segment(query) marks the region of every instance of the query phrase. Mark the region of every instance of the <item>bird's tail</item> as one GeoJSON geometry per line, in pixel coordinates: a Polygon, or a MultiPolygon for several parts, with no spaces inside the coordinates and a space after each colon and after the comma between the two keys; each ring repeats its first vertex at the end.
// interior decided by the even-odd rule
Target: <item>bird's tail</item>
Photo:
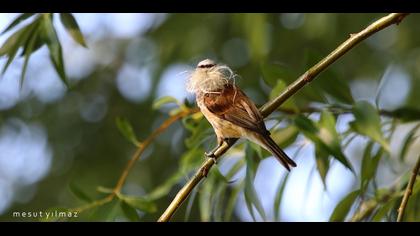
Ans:
{"type": "Polygon", "coordinates": [[[260,135],[260,139],[261,143],[265,149],[272,153],[289,172],[290,170],[290,169],[289,165],[293,167],[297,166],[295,162],[281,149],[269,135],[260,135]]]}

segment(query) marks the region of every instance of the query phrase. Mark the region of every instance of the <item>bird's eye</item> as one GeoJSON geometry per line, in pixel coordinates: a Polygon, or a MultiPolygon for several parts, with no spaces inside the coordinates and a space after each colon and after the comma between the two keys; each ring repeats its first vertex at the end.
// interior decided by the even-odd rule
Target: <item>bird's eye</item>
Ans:
{"type": "Polygon", "coordinates": [[[214,64],[202,64],[204,65],[199,65],[198,68],[210,68],[216,65],[214,64]]]}
{"type": "Polygon", "coordinates": [[[215,66],[216,64],[213,60],[207,59],[204,60],[198,63],[197,68],[210,68],[215,66]]]}

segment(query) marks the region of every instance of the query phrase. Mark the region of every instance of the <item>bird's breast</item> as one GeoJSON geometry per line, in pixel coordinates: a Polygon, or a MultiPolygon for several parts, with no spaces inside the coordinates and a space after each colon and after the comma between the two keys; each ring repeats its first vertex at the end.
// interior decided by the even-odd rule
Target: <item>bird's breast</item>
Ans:
{"type": "Polygon", "coordinates": [[[234,124],[229,121],[222,119],[215,115],[206,108],[202,103],[198,102],[197,103],[201,111],[206,118],[212,126],[214,128],[216,135],[225,138],[239,138],[243,136],[246,131],[241,127],[238,126],[234,124]]]}

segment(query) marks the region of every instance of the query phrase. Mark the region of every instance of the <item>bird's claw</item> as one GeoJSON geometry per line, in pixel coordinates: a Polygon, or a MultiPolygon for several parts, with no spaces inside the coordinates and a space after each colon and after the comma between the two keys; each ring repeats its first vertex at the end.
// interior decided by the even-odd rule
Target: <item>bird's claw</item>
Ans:
{"type": "Polygon", "coordinates": [[[217,163],[216,157],[214,153],[215,152],[208,153],[206,152],[204,153],[206,157],[212,159],[213,160],[216,165],[217,163]]]}
{"type": "Polygon", "coordinates": [[[206,157],[210,158],[215,157],[214,152],[209,152],[211,153],[206,152],[204,153],[206,157]]]}

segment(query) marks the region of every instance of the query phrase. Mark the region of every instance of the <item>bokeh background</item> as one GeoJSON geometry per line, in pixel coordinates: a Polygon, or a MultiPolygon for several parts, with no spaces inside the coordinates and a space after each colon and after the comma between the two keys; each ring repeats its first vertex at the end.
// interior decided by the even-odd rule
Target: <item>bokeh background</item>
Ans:
{"type": "MultiPolygon", "coordinates": [[[[69,89],[62,83],[49,60],[48,48],[44,46],[34,53],[29,63],[26,79],[21,90],[18,83],[24,59],[16,59],[0,80],[0,221],[32,221],[37,219],[12,217],[13,211],[38,211],[58,207],[75,207],[85,204],[69,190],[69,185],[76,185],[94,200],[103,195],[96,190],[98,186],[113,187],[135,148],[119,132],[115,122],[117,117],[123,117],[130,121],[138,138],[143,140],[168,117],[168,106],[157,110],[152,108],[153,101],[162,96],[172,96],[182,101],[194,102],[194,97],[185,90],[186,75],[201,59],[210,58],[228,65],[241,76],[235,81],[258,105],[268,101],[272,87],[264,79],[264,72],[272,65],[286,68],[283,79],[288,84],[354,33],[386,14],[305,14],[301,13],[273,14],[74,14],[89,48],[83,48],[71,39],[59,21],[54,21],[63,49],[65,67],[73,88],[69,89]]],[[[302,107],[315,101],[320,104],[318,95],[327,103],[335,96],[346,102],[366,100],[374,104],[377,97],[379,108],[390,110],[405,106],[419,108],[420,70],[420,37],[418,24],[420,15],[412,13],[398,26],[389,27],[363,42],[335,63],[312,84],[318,96],[305,87],[298,103],[302,107]]],[[[338,202],[357,186],[357,178],[338,162],[332,165],[326,178],[326,189],[316,169],[313,144],[300,135],[294,143],[305,145],[299,152],[296,144],[285,149],[299,164],[290,174],[280,206],[280,221],[327,221],[338,202]]],[[[157,139],[135,165],[123,189],[124,193],[141,196],[151,191],[163,183],[178,170],[180,156],[187,150],[184,141],[190,134],[179,121],[157,139]]],[[[274,220],[273,203],[279,183],[287,172],[271,156],[259,162],[254,184],[269,221],[274,220]]],[[[389,186],[414,163],[419,144],[415,141],[405,162],[391,166],[382,163],[378,171],[377,182],[378,186],[389,186]]],[[[143,221],[155,221],[170,202],[190,174],[185,173],[184,180],[173,186],[167,195],[157,201],[157,211],[146,214],[138,211],[143,221]]],[[[344,151],[355,167],[360,163],[366,138],[356,137],[344,151]]],[[[234,209],[232,221],[252,221],[243,194],[239,194],[234,209]]],[[[396,153],[406,132],[417,123],[413,122],[399,126],[390,146],[396,153]]],[[[223,174],[234,160],[244,156],[233,153],[217,165],[223,174]]],[[[196,221],[205,220],[200,212],[200,204],[194,202],[188,220],[196,221]]],[[[354,117],[350,114],[341,116],[337,122],[337,129],[343,132],[354,117]]],[[[0,14],[0,30],[4,29],[18,14],[0,14]]],[[[173,218],[177,221],[185,220],[186,203],[173,218]]],[[[99,217],[92,220],[128,220],[119,214],[112,218],[99,217]]],[[[209,137],[206,149],[215,144],[213,135],[209,137]]],[[[243,178],[246,169],[241,169],[234,179],[243,178]]],[[[11,33],[0,35],[1,45],[11,33]]],[[[83,215],[78,220],[91,220],[89,216],[83,215]]],[[[6,62],[6,58],[0,58],[0,66],[6,62]]]]}

